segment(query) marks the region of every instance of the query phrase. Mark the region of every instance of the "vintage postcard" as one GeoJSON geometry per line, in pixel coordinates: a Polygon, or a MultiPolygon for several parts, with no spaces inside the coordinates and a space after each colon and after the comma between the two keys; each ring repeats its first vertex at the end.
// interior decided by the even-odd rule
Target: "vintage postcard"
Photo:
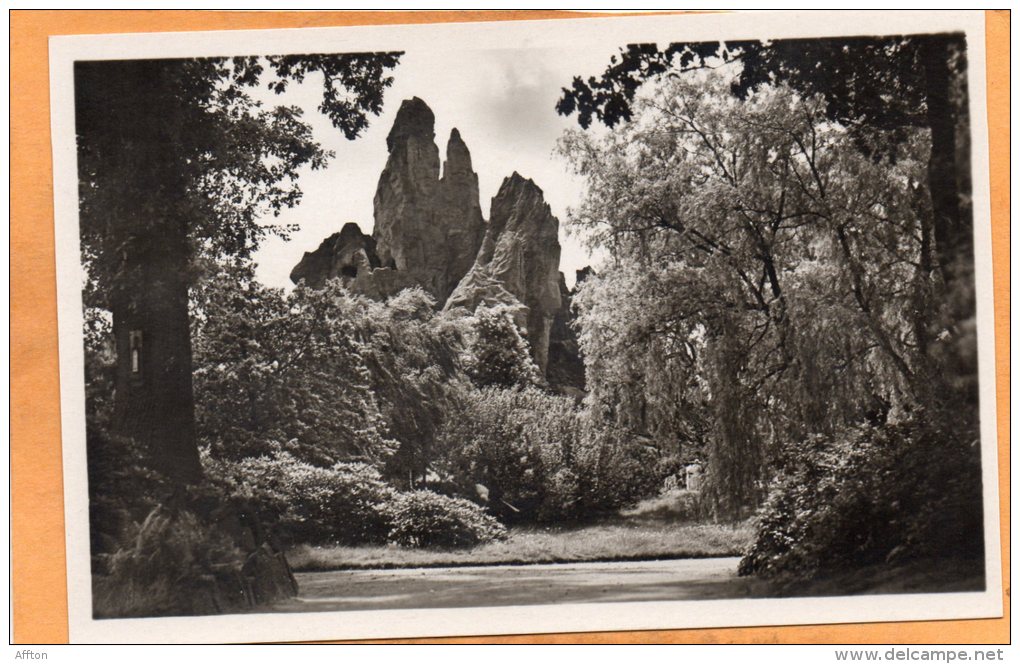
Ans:
{"type": "Polygon", "coordinates": [[[341,28],[52,37],[50,54],[70,636],[73,642],[242,642],[981,618],[1002,615],[994,392],[984,34],[982,12],[762,12],[341,28]]]}

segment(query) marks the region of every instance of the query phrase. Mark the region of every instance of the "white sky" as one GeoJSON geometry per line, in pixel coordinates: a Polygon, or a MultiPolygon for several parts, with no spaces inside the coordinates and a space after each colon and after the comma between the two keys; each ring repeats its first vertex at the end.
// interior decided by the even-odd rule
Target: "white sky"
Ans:
{"type": "Polygon", "coordinates": [[[373,230],[373,196],[388,155],[385,140],[401,101],[418,95],[432,108],[436,117],[436,142],[443,160],[451,128],[458,128],[471,153],[473,168],[478,173],[482,213],[488,220],[490,203],[503,179],[516,170],[542,188],[554,214],[560,219],[561,266],[569,286],[573,285],[576,269],[595,263],[576,237],[565,236],[566,209],[580,202],[583,182],[569,172],[563,158],[553,154],[556,141],[566,128],[577,127],[576,115],[564,119],[553,110],[562,88],[569,85],[574,75],[599,75],[620,45],[608,43],[604,49],[591,47],[590,42],[576,48],[519,50],[497,49],[472,51],[420,50],[406,52],[392,72],[393,84],[386,92],[382,116],[370,118],[370,128],[354,141],[346,140],[317,109],[321,96],[321,77],[310,78],[279,96],[266,92],[260,97],[267,103],[301,106],[318,142],[336,153],[326,169],[318,171],[305,170],[298,181],[304,195],[299,205],[282,213],[278,221],[301,225],[289,242],[269,237],[256,254],[258,279],[270,286],[291,288],[288,275],[305,251],[311,251],[349,220],[358,223],[366,234],[373,230]]]}

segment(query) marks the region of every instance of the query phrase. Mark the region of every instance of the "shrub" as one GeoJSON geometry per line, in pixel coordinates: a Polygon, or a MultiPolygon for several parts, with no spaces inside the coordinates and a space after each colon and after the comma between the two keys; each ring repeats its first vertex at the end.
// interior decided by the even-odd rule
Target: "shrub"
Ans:
{"type": "Polygon", "coordinates": [[[479,506],[467,500],[449,497],[423,490],[404,493],[397,496],[388,510],[392,524],[388,538],[391,543],[412,547],[468,547],[504,538],[507,531],[497,520],[486,514],[479,506]]]}
{"type": "Polygon", "coordinates": [[[481,308],[476,311],[475,337],[471,346],[472,360],[469,367],[469,374],[478,387],[496,386],[503,387],[525,387],[539,384],[541,379],[538,369],[530,355],[528,343],[521,335],[513,319],[513,312],[505,306],[490,308],[481,308]]]}
{"type": "Polygon", "coordinates": [[[111,555],[99,556],[106,560],[103,569],[93,574],[93,610],[95,618],[114,617],[212,614],[245,609],[294,596],[298,586],[284,555],[270,540],[264,539],[261,527],[237,513],[222,495],[203,489],[181,489],[170,501],[176,505],[157,505],[140,525],[133,524],[129,543],[111,555]]]}
{"type": "Polygon", "coordinates": [[[581,419],[583,428],[580,435],[574,463],[578,477],[583,479],[580,487],[579,506],[585,513],[616,510],[658,493],[664,478],[659,460],[660,454],[657,448],[622,431],[606,428],[592,420],[588,412],[581,419]]]}
{"type": "Polygon", "coordinates": [[[225,482],[232,496],[253,502],[274,527],[279,537],[288,542],[349,544],[378,543],[384,542],[391,525],[384,506],[393,499],[395,491],[384,483],[378,471],[369,465],[358,463],[340,463],[326,469],[299,461],[286,452],[278,451],[272,456],[245,459],[239,462],[206,461],[210,474],[225,482]]]}
{"type": "Polygon", "coordinates": [[[923,558],[983,559],[983,541],[980,462],[976,445],[925,419],[920,413],[910,422],[851,428],[835,439],[815,435],[787,450],[787,462],[758,516],[754,543],[739,565],[741,574],[810,576],[819,571],[838,570],[878,563],[923,558]]]}
{"type": "Polygon", "coordinates": [[[237,549],[226,534],[206,526],[191,512],[175,512],[160,506],[154,509],[140,526],[136,526],[131,544],[108,557],[106,575],[97,575],[97,594],[95,611],[98,616],[157,615],[211,613],[216,611],[203,609],[195,603],[202,601],[198,596],[213,590],[216,569],[240,569],[244,561],[243,553],[237,549]]]}
{"type": "Polygon", "coordinates": [[[559,471],[570,466],[569,461],[577,434],[577,414],[571,399],[548,395],[534,388],[524,390],[490,387],[482,389],[469,389],[465,397],[465,410],[462,417],[450,420],[443,431],[444,447],[449,453],[445,461],[445,470],[454,480],[462,495],[474,496],[476,484],[486,487],[488,507],[503,521],[528,521],[546,519],[564,512],[564,506],[576,502],[574,484],[570,473],[559,471]]]}
{"type": "Polygon", "coordinates": [[[536,388],[512,389],[491,387],[470,390],[464,399],[465,409],[461,417],[449,422],[443,433],[447,455],[444,469],[464,496],[476,496],[476,484],[488,489],[488,508],[504,522],[554,521],[571,520],[613,510],[655,493],[661,484],[657,450],[618,433],[610,433],[592,424],[591,419],[570,398],[549,394],[536,388]]]}

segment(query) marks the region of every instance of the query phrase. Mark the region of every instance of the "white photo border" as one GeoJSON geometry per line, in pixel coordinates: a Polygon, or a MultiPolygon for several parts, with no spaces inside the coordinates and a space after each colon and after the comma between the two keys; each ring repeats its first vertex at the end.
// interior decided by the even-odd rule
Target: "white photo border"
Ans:
{"type": "Polygon", "coordinates": [[[992,261],[986,93],[984,12],[874,11],[759,12],[322,28],[62,36],[50,38],[50,81],[65,514],[69,636],[72,643],[190,643],[294,641],[786,625],[987,618],[1003,616],[1000,539],[992,261]],[[286,614],[252,613],[209,616],[94,620],[92,614],[85,428],[84,372],[77,171],[75,142],[73,62],[79,60],[230,56],[253,53],[273,54],[427,49],[464,51],[496,48],[529,49],[571,41],[627,43],[916,34],[953,31],[966,33],[969,91],[982,454],[986,588],[983,592],[794,598],[540,605],[449,609],[381,610],[286,614]]]}

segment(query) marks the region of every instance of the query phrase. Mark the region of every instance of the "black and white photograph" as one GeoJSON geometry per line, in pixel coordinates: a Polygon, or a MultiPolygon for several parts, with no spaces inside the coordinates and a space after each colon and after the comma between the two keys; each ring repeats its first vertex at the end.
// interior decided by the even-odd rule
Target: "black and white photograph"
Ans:
{"type": "Polygon", "coordinates": [[[50,40],[70,619],[72,640],[194,642],[393,637],[988,617],[1001,615],[983,35],[981,12],[762,13],[236,32],[57,37],[50,40]]]}

